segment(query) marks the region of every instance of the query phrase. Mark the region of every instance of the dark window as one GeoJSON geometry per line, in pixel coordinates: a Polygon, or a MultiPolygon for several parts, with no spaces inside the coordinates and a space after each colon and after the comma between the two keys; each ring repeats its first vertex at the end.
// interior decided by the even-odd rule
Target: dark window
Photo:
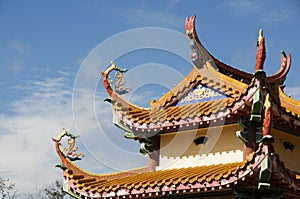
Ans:
{"type": "Polygon", "coordinates": [[[292,143],[288,141],[284,141],[283,144],[283,145],[286,150],[293,151],[294,147],[295,147],[292,143]]]}
{"type": "Polygon", "coordinates": [[[194,140],[194,143],[197,145],[201,144],[205,144],[207,142],[208,138],[204,136],[201,136],[197,138],[194,140]]]}

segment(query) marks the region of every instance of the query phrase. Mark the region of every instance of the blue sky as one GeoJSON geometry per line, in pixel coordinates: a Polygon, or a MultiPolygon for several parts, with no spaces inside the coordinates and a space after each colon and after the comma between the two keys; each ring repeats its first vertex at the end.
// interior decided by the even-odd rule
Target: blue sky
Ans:
{"type": "MultiPolygon", "coordinates": [[[[106,45],[107,51],[122,50],[122,46],[130,45],[146,39],[138,36],[131,40],[108,43],[125,32],[138,28],[153,27],[169,29],[185,35],[185,18],[196,14],[196,28],[202,42],[210,52],[224,62],[241,69],[253,73],[255,64],[256,42],[259,28],[263,28],[266,39],[267,57],[265,68],[268,75],[275,73],[280,65],[282,50],[292,55],[292,66],[286,82],[287,93],[300,100],[300,85],[298,79],[300,60],[300,2],[295,0],[281,1],[198,1],[194,0],[182,1],[178,0],[168,1],[40,1],[31,0],[27,1],[1,0],[0,5],[0,80],[0,150],[3,155],[0,164],[0,176],[11,178],[16,184],[21,193],[26,189],[30,191],[61,177],[61,172],[53,167],[58,161],[51,137],[56,137],[63,127],[81,136],[80,147],[88,156],[79,164],[89,171],[102,173],[146,165],[146,159],[138,154],[138,144],[123,139],[122,133],[111,124],[111,108],[102,101],[107,96],[100,83],[91,85],[86,82],[89,77],[100,78],[100,73],[110,62],[104,61],[106,54],[99,54],[99,62],[89,61],[106,45]],[[75,87],[84,81],[80,78],[84,71],[85,76],[86,90],[81,90],[75,87]],[[112,153],[109,147],[114,147],[116,151],[112,153]],[[104,63],[94,67],[92,63],[104,63]],[[89,67],[85,69],[85,64],[89,63],[89,67]],[[81,97],[73,99],[77,95],[81,97]]],[[[192,69],[190,64],[179,56],[160,49],[140,49],[122,53],[116,56],[116,64],[140,72],[132,73],[128,84],[135,88],[135,95],[130,97],[135,102],[146,106],[151,98],[158,98],[192,69]],[[138,71],[139,67],[150,69],[151,65],[164,68],[168,78],[163,73],[138,71]],[[163,77],[142,86],[136,84],[144,77],[163,77]]],[[[189,52],[188,40],[177,48],[189,52]]]]}

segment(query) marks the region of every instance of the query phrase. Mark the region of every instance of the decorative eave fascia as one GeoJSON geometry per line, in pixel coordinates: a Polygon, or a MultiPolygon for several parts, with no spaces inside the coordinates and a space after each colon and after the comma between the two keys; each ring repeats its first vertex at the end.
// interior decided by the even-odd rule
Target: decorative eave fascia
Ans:
{"type": "MultiPolygon", "coordinates": [[[[115,118],[118,123],[122,124],[122,126],[127,128],[136,133],[137,137],[142,136],[152,135],[154,133],[176,131],[179,129],[195,129],[206,126],[211,125],[217,125],[224,124],[227,119],[233,118],[241,112],[244,114],[248,106],[248,111],[250,110],[249,105],[250,107],[254,94],[261,88],[253,86],[255,84],[251,84],[249,88],[245,92],[235,99],[224,109],[219,111],[213,112],[209,112],[200,116],[195,116],[187,117],[183,119],[169,121],[165,119],[154,123],[149,123],[149,124],[131,121],[130,114],[126,113],[128,112],[123,113],[114,108],[114,112],[115,118]]],[[[236,122],[237,122],[239,118],[235,118],[236,122]]],[[[250,114],[249,112],[245,114],[250,114]]],[[[167,111],[168,109],[164,110],[167,111]]]]}
{"type": "MultiPolygon", "coordinates": [[[[102,73],[103,79],[103,83],[107,91],[111,98],[110,101],[113,105],[114,109],[114,119],[117,123],[122,125],[121,128],[125,127],[131,131],[140,132],[157,132],[163,130],[174,130],[178,128],[193,126],[198,127],[204,124],[205,125],[212,123],[219,123],[223,120],[237,114],[239,110],[241,110],[248,104],[253,89],[247,88],[252,85],[244,84],[217,72],[209,68],[213,67],[208,63],[207,64],[206,69],[200,70],[195,67],[185,79],[156,102],[155,102],[151,108],[143,108],[135,105],[129,102],[117,93],[111,86],[111,84],[108,79],[109,75],[117,66],[113,63],[106,71],[102,73]],[[199,116],[192,116],[181,120],[176,119],[171,121],[166,118],[162,121],[155,122],[135,121],[132,120],[131,115],[135,113],[134,117],[140,116],[141,117],[155,117],[155,115],[173,108],[170,105],[178,101],[177,96],[179,98],[191,90],[191,88],[201,83],[211,87],[229,96],[231,102],[227,106],[225,109],[214,112],[208,112],[199,116]],[[204,77],[200,76],[203,72],[204,77]]],[[[179,105],[177,108],[182,109],[179,105]]]]}
{"type": "MultiPolygon", "coordinates": [[[[120,124],[120,127],[124,127],[130,131],[142,132],[153,132],[175,130],[184,127],[191,128],[204,126],[213,123],[217,124],[234,113],[242,109],[235,109],[230,106],[225,110],[220,111],[216,114],[204,114],[199,117],[190,117],[183,119],[169,121],[167,117],[164,121],[156,122],[147,122],[145,118],[156,114],[165,111],[175,103],[183,96],[190,91],[192,87],[201,83],[220,91],[227,95],[231,95],[235,100],[236,104],[239,104],[240,96],[246,93],[248,89],[258,77],[255,75],[259,72],[263,72],[263,66],[266,54],[264,38],[261,30],[258,45],[256,73],[254,75],[243,72],[229,66],[225,66],[226,70],[231,70],[234,74],[244,78],[252,78],[249,84],[243,83],[218,71],[214,67],[212,62],[215,62],[215,58],[204,48],[198,38],[195,27],[194,15],[191,19],[186,21],[186,32],[189,39],[193,41],[191,45],[192,51],[198,55],[192,58],[195,66],[188,76],[182,81],[158,100],[150,102],[152,108],[143,108],[129,102],[116,92],[112,87],[108,79],[110,73],[114,70],[122,70],[113,63],[106,71],[102,73],[103,79],[103,83],[111,99],[107,99],[115,106],[116,120],[120,124]],[[131,114],[135,114],[134,117],[144,118],[140,120],[132,120],[131,114]],[[120,112],[116,107],[120,106],[127,111],[120,112]],[[197,54],[200,50],[202,54],[197,54]]],[[[275,112],[274,115],[279,115],[276,113],[282,113],[282,120],[290,123],[295,120],[295,123],[298,127],[300,111],[297,107],[298,101],[289,99],[281,90],[280,86],[283,82],[290,68],[290,54],[287,58],[284,52],[282,54],[282,62],[281,67],[276,74],[268,77],[263,77],[261,85],[266,90],[273,96],[275,104],[273,108],[275,112]],[[280,100],[275,99],[277,94],[280,100]]],[[[246,108],[250,103],[244,100],[246,108]]]]}
{"type": "MultiPolygon", "coordinates": [[[[178,178],[179,173],[175,176],[167,179],[163,178],[155,180],[151,179],[144,179],[144,175],[154,176],[157,172],[157,177],[177,169],[162,171],[144,171],[145,173],[126,175],[122,176],[122,172],[113,174],[101,175],[97,175],[89,173],[80,168],[62,156],[60,150],[57,152],[66,165],[64,172],[64,180],[68,190],[79,198],[114,198],[119,197],[123,198],[142,197],[149,197],[154,198],[160,196],[177,194],[181,195],[202,194],[232,191],[237,186],[251,187],[255,186],[257,191],[267,186],[271,188],[278,188],[295,195],[300,194],[300,185],[296,178],[284,165],[280,160],[278,155],[275,154],[272,145],[266,140],[259,143],[258,149],[254,152],[252,152],[246,161],[236,164],[232,168],[228,168],[230,172],[221,173],[216,170],[214,174],[210,174],[205,177],[197,178],[185,176],[178,178]],[[270,173],[269,181],[263,180],[266,171],[270,173]],[[267,160],[269,163],[268,171],[264,165],[267,160]],[[141,177],[141,181],[137,180],[141,177]]],[[[59,148],[58,143],[55,148],[59,148]]]]}
{"type": "MultiPolygon", "coordinates": [[[[67,172],[63,172],[65,177],[68,181],[69,190],[73,191],[74,195],[79,195],[81,199],[86,197],[95,198],[110,198],[120,197],[124,198],[141,197],[153,197],[176,194],[191,194],[195,193],[200,194],[206,194],[210,192],[219,192],[231,190],[233,186],[237,185],[241,181],[247,180],[247,176],[250,176],[254,174],[253,170],[259,169],[260,163],[264,159],[265,155],[261,154],[257,156],[254,152],[253,155],[248,161],[243,163],[233,171],[229,174],[224,177],[218,175],[211,178],[213,179],[204,179],[200,182],[195,182],[190,184],[189,182],[183,183],[179,180],[177,181],[175,180],[171,182],[154,183],[146,182],[146,184],[138,184],[134,185],[129,182],[125,187],[118,185],[99,188],[90,188],[84,187],[84,183],[90,183],[87,181],[83,181],[75,180],[67,172]]],[[[255,152],[259,154],[259,151],[255,152]]],[[[117,179],[116,183],[117,185],[118,181],[117,179]]]]}

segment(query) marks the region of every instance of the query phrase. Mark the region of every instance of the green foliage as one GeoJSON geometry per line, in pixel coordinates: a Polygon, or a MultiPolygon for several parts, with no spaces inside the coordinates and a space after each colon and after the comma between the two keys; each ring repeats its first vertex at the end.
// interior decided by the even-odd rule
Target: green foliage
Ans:
{"type": "Polygon", "coordinates": [[[53,183],[45,187],[46,188],[39,189],[34,193],[28,194],[24,196],[23,197],[23,198],[30,199],[57,199],[72,198],[70,197],[64,197],[67,195],[62,189],[62,184],[57,180],[53,183]]]}
{"type": "Polygon", "coordinates": [[[44,199],[63,199],[66,194],[67,193],[63,192],[62,183],[60,181],[56,180],[55,183],[50,185],[42,190],[39,194],[39,198],[44,199]]]}
{"type": "Polygon", "coordinates": [[[0,178],[0,198],[3,199],[13,199],[17,197],[17,191],[15,189],[15,185],[14,183],[10,183],[9,180],[10,179],[6,179],[0,178]]]}
{"type": "Polygon", "coordinates": [[[63,191],[63,186],[61,182],[57,180],[53,183],[49,185],[48,184],[45,188],[39,189],[34,193],[27,194],[23,193],[21,194],[17,194],[17,192],[15,188],[15,183],[11,183],[9,179],[6,179],[0,178],[0,199],[21,199],[19,198],[25,199],[23,198],[30,199],[60,199],[73,198],[63,191]]]}

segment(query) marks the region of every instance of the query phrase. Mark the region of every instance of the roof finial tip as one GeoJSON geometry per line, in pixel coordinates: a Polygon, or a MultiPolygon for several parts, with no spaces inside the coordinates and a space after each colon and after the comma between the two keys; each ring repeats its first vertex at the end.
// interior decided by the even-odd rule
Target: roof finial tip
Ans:
{"type": "Polygon", "coordinates": [[[261,39],[262,41],[263,35],[263,29],[261,28],[260,27],[259,34],[257,42],[257,48],[259,46],[261,39]]]}

